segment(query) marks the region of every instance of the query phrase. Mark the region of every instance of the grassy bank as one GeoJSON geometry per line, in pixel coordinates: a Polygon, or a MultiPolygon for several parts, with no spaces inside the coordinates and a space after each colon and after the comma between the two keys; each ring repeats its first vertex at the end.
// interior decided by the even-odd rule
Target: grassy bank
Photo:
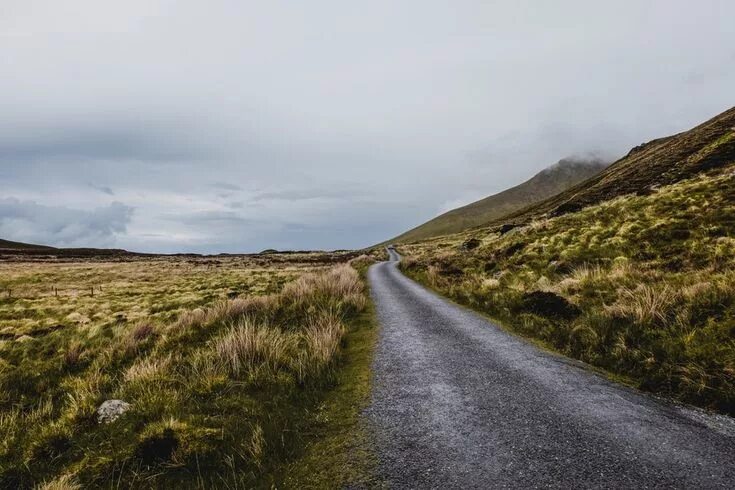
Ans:
{"type": "Polygon", "coordinates": [[[714,175],[708,175],[650,191],[649,195],[628,195],[557,218],[534,221],[529,225],[503,234],[480,230],[401,247],[406,258],[401,267],[410,275],[459,302],[494,316],[520,334],[538,339],[567,355],[632,379],[642,388],[729,413],[735,413],[735,214],[735,181],[731,168],[714,175]]]}
{"type": "MultiPolygon", "coordinates": [[[[344,337],[342,351],[338,364],[335,387],[330,391],[312,414],[309,424],[309,436],[302,456],[293,461],[279,473],[285,476],[279,488],[329,488],[368,487],[377,485],[374,472],[375,462],[370,439],[360,415],[369,402],[372,377],[371,367],[375,343],[377,339],[377,320],[372,303],[368,303],[364,311],[350,323],[351,327],[344,337]]],[[[366,271],[372,260],[359,259],[352,262],[364,279],[366,271]]]]}
{"type": "MultiPolygon", "coordinates": [[[[82,486],[242,488],[299,485],[318,470],[331,478],[336,474],[325,461],[318,461],[319,449],[346,448],[344,431],[354,426],[358,407],[369,389],[368,367],[373,332],[363,282],[354,267],[345,264],[302,274],[282,287],[264,286],[262,295],[243,295],[159,318],[59,328],[40,333],[37,325],[20,325],[29,333],[6,340],[0,350],[0,441],[0,487],[29,488],[42,482],[82,486]],[[97,409],[103,401],[118,399],[130,404],[128,410],[113,422],[99,423],[97,409]],[[344,388],[350,374],[360,380],[353,388],[344,388]],[[293,464],[292,479],[286,481],[284,469],[293,464]],[[316,471],[303,471],[298,462],[310,465],[316,471]]],[[[342,473],[343,482],[366,473],[356,464],[342,473]]]]}

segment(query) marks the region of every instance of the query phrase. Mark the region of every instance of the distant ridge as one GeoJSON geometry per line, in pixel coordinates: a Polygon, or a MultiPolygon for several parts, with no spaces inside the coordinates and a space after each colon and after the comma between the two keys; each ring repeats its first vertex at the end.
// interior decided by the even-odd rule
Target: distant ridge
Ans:
{"type": "Polygon", "coordinates": [[[582,158],[570,157],[561,160],[538,173],[528,180],[514,187],[459,208],[447,212],[389,241],[394,242],[410,242],[460,232],[470,228],[481,226],[559,193],[597,174],[608,166],[610,163],[597,158],[582,158]]]}
{"type": "Polygon", "coordinates": [[[83,248],[59,248],[50,246],[24,243],[0,239],[0,255],[46,256],[53,256],[71,258],[100,257],[127,256],[146,256],[152,254],[146,254],[131,252],[121,249],[83,248]]]}
{"type": "Polygon", "coordinates": [[[47,250],[51,251],[56,249],[54,247],[32,244],[17,242],[6,240],[0,239],[0,249],[5,250],[47,250]]]}

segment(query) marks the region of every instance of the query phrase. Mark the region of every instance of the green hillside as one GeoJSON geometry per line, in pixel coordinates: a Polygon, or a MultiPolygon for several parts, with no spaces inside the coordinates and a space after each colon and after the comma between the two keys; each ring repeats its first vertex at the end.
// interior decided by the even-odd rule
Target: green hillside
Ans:
{"type": "Polygon", "coordinates": [[[535,175],[529,180],[507,190],[445,213],[389,241],[392,242],[410,242],[458,232],[494,221],[527,206],[557,194],[597,174],[609,164],[599,159],[585,159],[567,158],[560,161],[535,175]]]}
{"type": "Polygon", "coordinates": [[[402,267],[407,274],[461,303],[489,314],[517,333],[540,341],[549,347],[606,370],[639,387],[731,414],[735,413],[735,175],[735,108],[689,131],[642,145],[595,177],[574,188],[490,226],[400,246],[404,259],[402,267]],[[500,229],[496,224],[514,222],[518,227],[500,229]]]}

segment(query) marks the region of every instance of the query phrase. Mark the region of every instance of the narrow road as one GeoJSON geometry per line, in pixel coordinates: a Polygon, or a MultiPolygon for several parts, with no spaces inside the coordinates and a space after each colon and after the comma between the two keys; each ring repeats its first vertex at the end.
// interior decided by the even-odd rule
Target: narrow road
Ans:
{"type": "Polygon", "coordinates": [[[731,418],[683,408],[613,383],[560,356],[545,352],[507,333],[480,316],[447,301],[402,275],[397,268],[398,255],[391,251],[391,261],[373,265],[368,274],[381,328],[374,364],[374,393],[366,415],[375,434],[381,478],[392,488],[735,488],[735,421],[731,418]]]}

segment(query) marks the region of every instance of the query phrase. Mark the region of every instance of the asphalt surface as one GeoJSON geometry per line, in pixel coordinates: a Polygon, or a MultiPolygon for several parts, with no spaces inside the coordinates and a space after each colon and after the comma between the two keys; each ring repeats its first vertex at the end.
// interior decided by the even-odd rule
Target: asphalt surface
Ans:
{"type": "Polygon", "coordinates": [[[373,265],[368,274],[381,328],[375,359],[373,398],[366,415],[374,433],[381,479],[392,488],[735,488],[735,420],[684,407],[617,385],[565,358],[541,350],[503,330],[482,317],[445,300],[402,275],[397,268],[397,255],[391,251],[391,261],[373,265]]]}

